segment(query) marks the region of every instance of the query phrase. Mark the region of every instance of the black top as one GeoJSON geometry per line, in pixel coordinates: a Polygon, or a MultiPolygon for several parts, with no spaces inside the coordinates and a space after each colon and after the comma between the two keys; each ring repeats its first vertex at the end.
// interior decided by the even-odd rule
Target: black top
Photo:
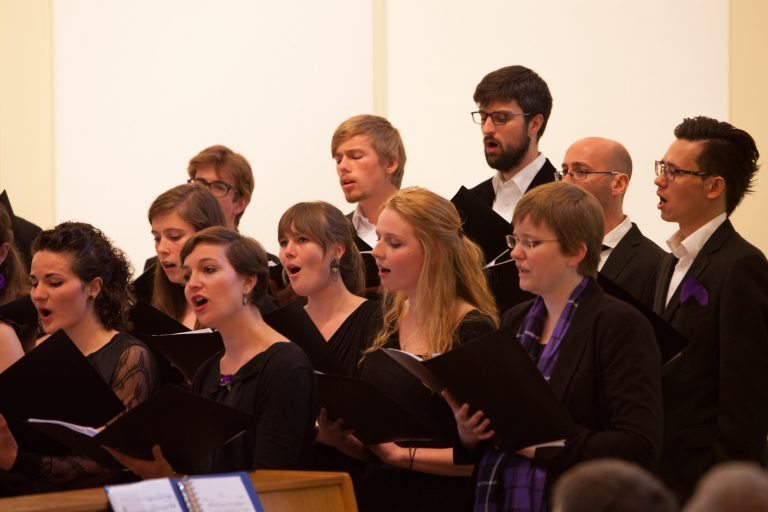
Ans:
{"type": "MultiPolygon", "coordinates": [[[[467,510],[471,502],[472,492],[470,477],[447,477],[389,467],[378,462],[370,462],[367,467],[360,498],[360,508],[361,512],[382,511],[423,511],[427,510],[456,511],[467,510]]],[[[455,332],[455,342],[460,345],[495,329],[490,319],[476,310],[471,310],[462,320],[455,332]]],[[[385,384],[393,394],[417,392],[428,389],[410,373],[404,372],[403,382],[389,382],[385,384]]],[[[399,336],[396,332],[387,343],[385,347],[400,349],[399,336]]],[[[364,366],[361,378],[373,379],[377,376],[366,375],[364,366]]]]}
{"type": "Polygon", "coordinates": [[[339,360],[349,375],[356,375],[358,371],[358,365],[360,360],[361,352],[368,347],[382,326],[381,306],[378,300],[367,300],[349,315],[328,341],[328,345],[339,360]]]}
{"type": "Polygon", "coordinates": [[[205,397],[252,414],[256,420],[245,432],[211,454],[197,468],[200,473],[239,471],[249,471],[257,469],[302,469],[308,466],[314,437],[314,426],[319,407],[315,379],[310,361],[298,346],[289,342],[279,342],[273,344],[265,351],[258,354],[231,376],[231,382],[222,385],[219,364],[224,352],[218,353],[200,367],[193,382],[193,390],[205,397]]]}
{"type": "MultiPolygon", "coordinates": [[[[115,394],[126,406],[126,410],[130,409],[148,398],[152,391],[157,378],[157,367],[151,352],[143,342],[125,333],[118,333],[102,348],[86,357],[89,362],[109,385],[115,394]]],[[[102,467],[92,460],[78,456],[48,456],[20,451],[12,471],[20,473],[38,481],[59,484],[62,488],[99,485],[118,475],[111,470],[102,467]]]]}

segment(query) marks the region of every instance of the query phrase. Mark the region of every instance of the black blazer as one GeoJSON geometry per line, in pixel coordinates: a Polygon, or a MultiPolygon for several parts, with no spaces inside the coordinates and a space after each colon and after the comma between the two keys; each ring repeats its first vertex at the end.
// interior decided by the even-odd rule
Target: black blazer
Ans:
{"type": "Polygon", "coordinates": [[[652,241],[642,235],[638,227],[633,222],[631,228],[611,252],[600,273],[607,277],[650,308],[653,308],[654,294],[658,269],[664,257],[667,253],[652,241]]]}
{"type": "Polygon", "coordinates": [[[668,304],[664,306],[670,278],[676,261],[672,254],[666,257],[659,272],[654,309],[690,341],[679,356],[666,364],[662,371],[663,381],[665,425],[662,476],[671,489],[683,500],[689,497],[697,480],[714,464],[727,460],[740,459],[760,462],[768,431],[768,262],[762,252],[743,239],[727,219],[705,243],[682,282],[693,278],[708,292],[706,300],[689,297],[681,303],[681,283],[668,304]]]}
{"type": "MultiPolygon", "coordinates": [[[[492,182],[492,178],[490,178],[470,189],[474,193],[486,204],[491,208],[495,199],[495,191],[492,182]]],[[[554,181],[555,168],[547,158],[544,164],[534,178],[526,191],[529,191],[537,186],[554,181]]]]}
{"type": "MultiPolygon", "coordinates": [[[[616,457],[655,469],[661,446],[662,428],[662,412],[660,359],[652,328],[647,319],[629,305],[604,293],[593,279],[584,292],[563,343],[549,385],[566,407],[577,426],[577,434],[566,442],[566,446],[536,449],[536,463],[548,469],[548,488],[560,473],[584,460],[599,457],[616,457]]],[[[511,342],[517,342],[514,336],[532,304],[528,302],[514,307],[503,316],[503,328],[511,329],[511,342]]]]}

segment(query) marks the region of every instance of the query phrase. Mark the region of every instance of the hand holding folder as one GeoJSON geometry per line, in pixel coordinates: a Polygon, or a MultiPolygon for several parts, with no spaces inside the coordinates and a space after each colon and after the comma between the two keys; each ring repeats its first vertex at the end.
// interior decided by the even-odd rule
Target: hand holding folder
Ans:
{"type": "Polygon", "coordinates": [[[511,330],[502,329],[480,337],[439,356],[420,362],[409,355],[392,349],[382,351],[421,379],[423,383],[437,393],[447,388],[459,404],[469,404],[472,413],[480,409],[490,421],[490,427],[495,432],[494,441],[501,448],[513,451],[526,447],[568,438],[574,434],[575,426],[564,406],[557,398],[511,330]]]}
{"type": "Polygon", "coordinates": [[[320,402],[333,419],[343,419],[345,428],[354,430],[356,438],[368,445],[394,441],[429,441],[439,445],[450,446],[455,438],[455,423],[451,410],[439,395],[424,387],[419,380],[399,364],[386,355],[381,349],[366,355],[362,378],[317,373],[320,402]]]}
{"type": "Polygon", "coordinates": [[[190,469],[204,457],[240,433],[254,420],[252,415],[205,398],[176,386],[168,385],[152,395],[148,399],[118,418],[98,433],[77,431],[57,422],[43,422],[36,420],[29,422],[31,427],[47,435],[76,452],[88,456],[106,466],[121,467],[101,446],[107,446],[131,457],[148,460],[152,458],[152,446],[159,445],[162,449],[165,457],[174,469],[181,471],[190,469]]]}

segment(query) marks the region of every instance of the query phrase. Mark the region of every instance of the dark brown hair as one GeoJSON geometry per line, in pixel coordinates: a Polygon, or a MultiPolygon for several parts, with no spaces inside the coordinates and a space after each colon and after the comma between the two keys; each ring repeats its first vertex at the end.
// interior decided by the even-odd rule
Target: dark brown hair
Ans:
{"type": "Polygon", "coordinates": [[[181,252],[181,258],[182,264],[197,245],[206,244],[225,247],[225,255],[237,274],[244,277],[256,276],[256,283],[249,295],[249,302],[257,306],[266,293],[268,282],[268,262],[266,253],[260,244],[254,239],[244,236],[232,229],[220,226],[207,228],[198,232],[187,240],[181,252]]]}
{"type": "MultiPolygon", "coordinates": [[[[318,201],[298,203],[288,209],[282,216],[278,225],[278,240],[282,240],[288,233],[300,234],[319,244],[323,250],[323,256],[335,244],[339,244],[344,248],[344,252],[339,261],[340,273],[346,287],[352,294],[359,294],[363,291],[365,283],[364,267],[361,256],[354,242],[355,232],[351,223],[338,208],[326,202],[318,201]]],[[[289,284],[284,274],[285,283],[289,284]]]]}
{"type": "Polygon", "coordinates": [[[102,324],[109,329],[124,330],[128,329],[128,312],[132,303],[132,297],[130,293],[130,279],[132,268],[122,250],[118,249],[104,233],[90,224],[78,222],[64,222],[51,229],[42,231],[32,243],[32,255],[42,250],[62,254],[69,254],[72,258],[72,271],[82,282],[87,284],[99,277],[102,281],[101,292],[95,297],[94,304],[95,311],[102,324]]]}

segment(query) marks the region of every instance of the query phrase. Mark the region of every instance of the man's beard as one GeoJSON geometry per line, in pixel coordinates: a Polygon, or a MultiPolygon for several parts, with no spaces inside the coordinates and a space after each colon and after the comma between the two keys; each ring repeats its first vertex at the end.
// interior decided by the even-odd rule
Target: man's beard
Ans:
{"type": "Polygon", "coordinates": [[[525,132],[525,139],[523,144],[517,147],[511,146],[505,147],[498,143],[499,152],[495,155],[491,155],[485,154],[487,163],[490,167],[499,171],[504,172],[517,168],[524,158],[528,151],[530,144],[530,136],[525,132]]]}

